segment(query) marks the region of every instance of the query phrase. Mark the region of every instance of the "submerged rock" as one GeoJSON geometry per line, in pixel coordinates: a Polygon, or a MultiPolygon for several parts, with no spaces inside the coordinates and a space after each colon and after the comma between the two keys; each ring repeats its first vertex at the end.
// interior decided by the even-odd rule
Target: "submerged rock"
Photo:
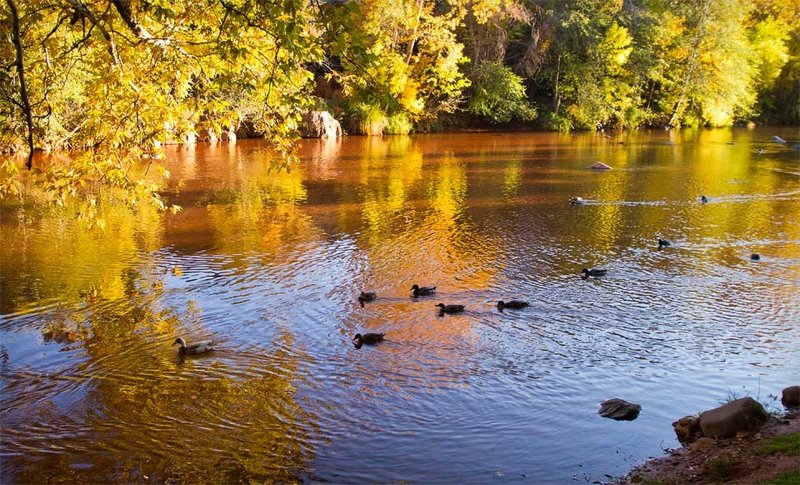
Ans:
{"type": "Polygon", "coordinates": [[[613,168],[612,167],[602,162],[598,161],[596,162],[590,166],[591,169],[598,170],[610,170],[613,168]]]}
{"type": "Polygon", "coordinates": [[[763,406],[751,397],[744,397],[730,402],[714,409],[701,413],[699,419],[703,436],[714,438],[730,438],[742,431],[748,431],[760,427],[768,420],[768,415],[763,406]]]}
{"type": "Polygon", "coordinates": [[[783,389],[781,403],[787,408],[793,408],[800,407],[800,386],[791,386],[783,389]]]}
{"type": "Polygon", "coordinates": [[[683,444],[692,443],[702,436],[702,432],[699,419],[697,416],[686,416],[672,423],[672,424],[679,442],[683,444]]]}
{"type": "Polygon", "coordinates": [[[637,418],[641,409],[640,404],[631,403],[618,398],[612,398],[601,403],[601,407],[598,412],[601,416],[617,420],[624,420],[629,421],[637,418]]]}

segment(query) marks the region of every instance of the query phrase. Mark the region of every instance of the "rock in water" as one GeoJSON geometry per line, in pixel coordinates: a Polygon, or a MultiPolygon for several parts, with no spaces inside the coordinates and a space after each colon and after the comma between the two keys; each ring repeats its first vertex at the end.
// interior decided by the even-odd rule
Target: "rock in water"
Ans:
{"type": "Polygon", "coordinates": [[[714,409],[701,413],[699,419],[702,432],[704,436],[714,438],[727,438],[734,437],[739,431],[748,431],[760,427],[768,420],[768,415],[761,404],[750,397],[744,397],[730,402],[714,409]]]}
{"type": "Polygon", "coordinates": [[[327,111],[308,111],[303,116],[303,122],[301,131],[301,135],[305,138],[326,138],[335,139],[343,135],[340,123],[327,111]]]}
{"type": "Polygon", "coordinates": [[[800,407],[800,386],[791,386],[783,389],[781,403],[787,408],[793,408],[800,407]]]}
{"type": "Polygon", "coordinates": [[[612,398],[601,403],[601,407],[598,412],[601,416],[617,420],[623,420],[630,421],[637,418],[641,409],[641,405],[628,402],[618,398],[612,398]]]}
{"type": "Polygon", "coordinates": [[[590,166],[591,169],[598,170],[610,170],[613,168],[608,165],[602,162],[598,161],[596,162],[590,166]]]}

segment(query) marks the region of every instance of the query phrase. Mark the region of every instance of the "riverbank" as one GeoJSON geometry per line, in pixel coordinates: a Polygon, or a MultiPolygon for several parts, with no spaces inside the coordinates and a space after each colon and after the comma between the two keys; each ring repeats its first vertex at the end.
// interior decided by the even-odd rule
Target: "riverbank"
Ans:
{"type": "Polygon", "coordinates": [[[667,456],[651,460],[635,468],[625,477],[617,481],[616,485],[638,484],[657,485],[673,485],[690,483],[701,484],[720,483],[746,485],[759,484],[794,485],[800,484],[800,410],[778,417],[772,417],[768,423],[756,433],[735,439],[721,440],[701,439],[689,446],[674,450],[667,456]]]}

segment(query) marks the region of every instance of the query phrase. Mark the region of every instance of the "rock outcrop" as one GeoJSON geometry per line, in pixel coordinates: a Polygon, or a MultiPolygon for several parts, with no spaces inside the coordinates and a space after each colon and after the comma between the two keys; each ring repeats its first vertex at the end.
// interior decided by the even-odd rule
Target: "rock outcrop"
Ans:
{"type": "Polygon", "coordinates": [[[679,442],[683,444],[692,443],[703,436],[699,419],[697,416],[686,416],[672,423],[672,424],[679,442]]]}
{"type": "Polygon", "coordinates": [[[301,133],[304,138],[330,138],[334,139],[343,135],[342,129],[340,124],[328,111],[309,111],[303,115],[303,126],[301,133]]]}
{"type": "Polygon", "coordinates": [[[744,397],[730,402],[714,409],[703,412],[699,417],[700,426],[703,436],[713,438],[727,438],[734,437],[738,433],[752,430],[761,426],[767,421],[769,416],[760,403],[750,397],[744,397]]]}
{"type": "Polygon", "coordinates": [[[791,386],[783,389],[781,403],[787,408],[795,408],[800,407],[800,386],[791,386]]]}

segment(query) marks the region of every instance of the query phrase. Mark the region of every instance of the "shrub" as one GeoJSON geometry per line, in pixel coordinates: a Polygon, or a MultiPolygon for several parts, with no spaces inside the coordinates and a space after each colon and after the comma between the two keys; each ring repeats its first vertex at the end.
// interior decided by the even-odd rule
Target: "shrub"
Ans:
{"type": "Polygon", "coordinates": [[[466,106],[466,111],[474,115],[485,117],[492,123],[504,123],[512,120],[527,121],[532,120],[536,115],[536,110],[528,101],[522,79],[511,71],[508,67],[496,62],[484,62],[477,65],[471,73],[470,78],[472,83],[471,94],[466,106]]]}

